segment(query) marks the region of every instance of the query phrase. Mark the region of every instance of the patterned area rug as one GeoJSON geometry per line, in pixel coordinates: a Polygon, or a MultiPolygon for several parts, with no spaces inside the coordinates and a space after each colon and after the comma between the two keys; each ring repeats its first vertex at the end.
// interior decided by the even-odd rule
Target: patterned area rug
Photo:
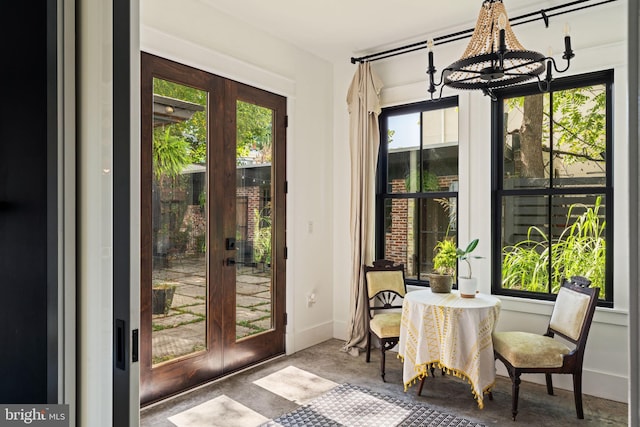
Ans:
{"type": "Polygon", "coordinates": [[[426,426],[433,427],[483,427],[483,424],[477,424],[468,420],[434,410],[425,405],[401,400],[372,391],[365,388],[349,384],[344,384],[334,388],[325,394],[293,411],[261,425],[261,427],[326,427],[330,426],[359,427],[393,427],[397,426],[410,427],[426,426]]]}

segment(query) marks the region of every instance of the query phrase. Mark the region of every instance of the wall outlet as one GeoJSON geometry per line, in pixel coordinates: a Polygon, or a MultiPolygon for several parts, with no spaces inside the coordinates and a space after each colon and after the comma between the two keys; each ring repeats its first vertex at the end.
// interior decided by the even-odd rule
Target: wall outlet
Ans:
{"type": "Polygon", "coordinates": [[[307,295],[307,307],[310,307],[316,303],[316,294],[313,292],[307,295]]]}

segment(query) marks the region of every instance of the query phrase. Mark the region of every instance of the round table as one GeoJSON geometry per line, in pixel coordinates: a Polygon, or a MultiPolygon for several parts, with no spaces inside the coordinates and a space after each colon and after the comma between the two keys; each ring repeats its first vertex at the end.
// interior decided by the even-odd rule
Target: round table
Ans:
{"type": "Polygon", "coordinates": [[[494,296],[478,293],[475,298],[462,298],[456,290],[449,293],[432,293],[430,289],[408,292],[404,298],[398,352],[403,361],[403,379],[405,390],[417,380],[426,377],[430,368],[442,369],[469,382],[479,407],[483,408],[483,395],[490,391],[495,381],[495,366],[492,341],[492,334],[499,316],[501,301],[494,296]]]}

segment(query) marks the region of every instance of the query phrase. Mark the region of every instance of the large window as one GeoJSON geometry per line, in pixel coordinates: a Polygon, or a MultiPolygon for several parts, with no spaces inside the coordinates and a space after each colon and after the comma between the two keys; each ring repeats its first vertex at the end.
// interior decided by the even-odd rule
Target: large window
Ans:
{"type": "Polygon", "coordinates": [[[536,84],[498,92],[498,100],[493,105],[494,170],[493,195],[493,293],[545,299],[551,299],[558,290],[563,278],[578,275],[588,277],[600,290],[600,305],[612,305],[612,212],[613,202],[612,179],[612,93],[613,73],[608,71],[555,80],[549,93],[540,93],[536,84]]]}
{"type": "Polygon", "coordinates": [[[458,156],[458,117],[457,98],[448,98],[437,103],[425,102],[383,109],[380,119],[381,137],[380,158],[378,170],[376,256],[405,264],[407,283],[427,285],[426,274],[431,272],[434,247],[438,241],[447,238],[456,241],[457,231],[458,156]]]}

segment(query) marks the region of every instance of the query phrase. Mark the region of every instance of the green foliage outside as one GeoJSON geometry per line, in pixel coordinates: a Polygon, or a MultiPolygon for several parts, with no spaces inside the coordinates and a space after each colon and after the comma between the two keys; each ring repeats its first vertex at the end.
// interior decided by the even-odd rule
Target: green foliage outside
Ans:
{"type": "Polygon", "coordinates": [[[553,105],[554,125],[558,139],[553,142],[561,147],[569,147],[569,153],[563,158],[566,165],[584,159],[602,162],[606,159],[601,155],[606,152],[606,114],[606,93],[603,86],[596,87],[586,87],[555,92],[553,105]]]}
{"type": "MultiPolygon", "coordinates": [[[[586,160],[598,162],[604,162],[606,149],[606,91],[603,85],[576,88],[553,92],[553,105],[552,111],[553,117],[549,117],[549,95],[544,96],[543,114],[546,118],[543,122],[543,139],[542,144],[547,151],[550,147],[549,134],[549,123],[553,123],[554,137],[554,152],[562,156],[562,160],[566,165],[586,160]]],[[[524,97],[518,97],[507,100],[507,108],[523,111],[524,97]]]]}
{"type": "Polygon", "coordinates": [[[177,177],[183,170],[186,165],[190,163],[189,148],[189,144],[186,139],[179,137],[172,133],[171,126],[165,129],[159,128],[154,131],[153,150],[153,167],[155,178],[160,181],[163,176],[171,178],[177,177]]]}
{"type": "Polygon", "coordinates": [[[153,90],[154,94],[160,95],[193,103],[205,107],[204,111],[196,111],[190,119],[185,121],[154,129],[154,149],[156,140],[162,140],[165,132],[169,132],[172,137],[177,138],[184,139],[186,152],[187,161],[183,165],[192,164],[203,164],[206,162],[207,136],[207,116],[206,112],[207,100],[207,92],[194,88],[165,80],[154,78],[153,83],[154,87],[153,90]]]}
{"type": "Polygon", "coordinates": [[[389,144],[393,143],[393,138],[395,134],[396,131],[391,129],[390,128],[387,132],[387,143],[389,144]]]}
{"type": "Polygon", "coordinates": [[[592,281],[592,287],[601,288],[601,298],[605,299],[605,268],[606,256],[605,223],[599,214],[602,199],[598,197],[593,207],[580,204],[573,204],[568,211],[565,229],[560,236],[549,244],[549,239],[546,233],[538,227],[529,227],[527,239],[503,248],[502,273],[502,288],[507,289],[515,289],[543,293],[547,293],[549,284],[549,263],[551,254],[551,293],[557,293],[563,278],[577,275],[584,276],[592,281]],[[585,212],[571,222],[572,211],[578,207],[586,208],[585,212]]]}
{"type": "Polygon", "coordinates": [[[255,210],[254,213],[254,228],[253,243],[254,259],[259,262],[263,262],[267,264],[271,264],[271,258],[272,254],[271,247],[271,240],[272,235],[271,230],[272,221],[267,209],[266,208],[261,211],[255,210]]]}
{"type": "Polygon", "coordinates": [[[438,176],[428,171],[422,171],[422,189],[418,188],[419,178],[419,172],[416,170],[412,170],[405,179],[405,187],[408,192],[413,192],[415,191],[419,192],[438,191],[440,188],[439,183],[438,176]]]}
{"type": "Polygon", "coordinates": [[[239,101],[237,103],[237,157],[247,157],[251,149],[258,150],[263,157],[258,161],[263,162],[270,163],[272,159],[273,117],[273,110],[250,103],[239,101]]]}

